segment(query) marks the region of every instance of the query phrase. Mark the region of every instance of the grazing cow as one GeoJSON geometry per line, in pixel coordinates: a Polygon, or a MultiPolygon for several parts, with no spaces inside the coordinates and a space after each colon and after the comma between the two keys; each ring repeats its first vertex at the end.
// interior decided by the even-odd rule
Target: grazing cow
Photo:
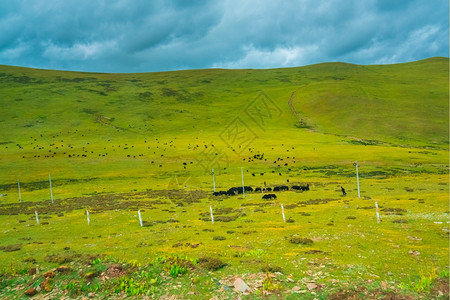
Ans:
{"type": "Polygon", "coordinates": [[[253,192],[253,188],[249,186],[244,186],[244,188],[243,190],[243,187],[233,187],[228,190],[228,193],[232,193],[233,195],[238,194],[242,194],[243,192],[244,189],[246,191],[244,192],[253,192]]]}
{"type": "Polygon", "coordinates": [[[247,192],[253,192],[253,188],[249,186],[244,186],[244,190],[247,192]]]}
{"type": "Polygon", "coordinates": [[[273,191],[285,191],[289,190],[289,187],[284,185],[282,186],[278,186],[274,187],[273,191]]]}
{"type": "Polygon", "coordinates": [[[218,192],[213,192],[213,195],[216,196],[220,196],[227,195],[227,191],[216,191],[218,192]]]}
{"type": "MultiPolygon", "coordinates": [[[[233,187],[229,189],[228,189],[227,193],[230,195],[234,195],[239,194],[239,189],[238,187],[233,187]]],[[[242,193],[242,188],[240,188],[241,192],[240,193],[242,193]]]]}
{"type": "Polygon", "coordinates": [[[268,187],[267,187],[263,189],[263,192],[271,192],[272,190],[272,188],[268,187]]]}
{"type": "Polygon", "coordinates": [[[254,191],[257,192],[261,192],[262,191],[260,187],[257,187],[257,189],[256,187],[254,191]]]}
{"type": "Polygon", "coordinates": [[[272,199],[276,199],[277,198],[275,194],[266,194],[262,196],[262,199],[268,200],[272,199]]]}
{"type": "Polygon", "coordinates": [[[311,188],[309,188],[309,184],[305,185],[307,186],[292,186],[291,189],[296,190],[307,191],[311,188]]]}

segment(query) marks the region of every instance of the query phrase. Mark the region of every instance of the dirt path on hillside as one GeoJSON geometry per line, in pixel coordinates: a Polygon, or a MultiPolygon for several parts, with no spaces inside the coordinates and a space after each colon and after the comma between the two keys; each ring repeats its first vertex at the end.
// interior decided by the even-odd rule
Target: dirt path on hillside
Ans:
{"type": "Polygon", "coordinates": [[[112,127],[119,130],[126,130],[126,129],[116,126],[111,123],[111,118],[110,118],[106,116],[99,115],[96,119],[96,122],[104,125],[112,127]]]}
{"type": "Polygon", "coordinates": [[[291,111],[297,118],[300,123],[301,126],[305,126],[305,124],[302,117],[301,116],[296,110],[293,104],[294,97],[296,92],[292,92],[292,93],[288,102],[289,107],[291,111]]]}

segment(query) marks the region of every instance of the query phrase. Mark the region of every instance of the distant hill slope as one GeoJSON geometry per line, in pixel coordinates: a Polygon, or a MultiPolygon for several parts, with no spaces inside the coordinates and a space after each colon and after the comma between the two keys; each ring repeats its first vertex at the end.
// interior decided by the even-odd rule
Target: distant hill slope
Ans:
{"type": "Polygon", "coordinates": [[[0,137],[2,141],[18,141],[29,138],[29,131],[52,134],[77,131],[90,135],[92,126],[102,124],[104,132],[130,132],[153,136],[176,135],[194,131],[217,131],[227,125],[231,119],[245,111],[262,92],[278,113],[265,124],[268,134],[287,128],[301,127],[296,116],[292,114],[288,101],[294,91],[292,105],[303,119],[307,127],[319,132],[406,144],[448,144],[449,78],[449,58],[432,58],[405,64],[363,66],[340,63],[327,63],[303,67],[263,70],[223,70],[217,69],[131,74],[107,74],[41,70],[0,65],[0,90],[2,110],[0,117],[0,137]]]}
{"type": "Polygon", "coordinates": [[[320,131],[369,139],[402,141],[406,143],[413,141],[425,141],[439,144],[448,142],[449,112],[449,104],[448,100],[449,92],[449,60],[445,58],[432,58],[425,60],[404,64],[363,66],[340,64],[323,64],[305,68],[306,73],[310,70],[317,71],[321,69],[330,75],[329,79],[321,80],[301,87],[297,90],[295,100],[296,107],[305,117],[308,122],[320,131]]]}

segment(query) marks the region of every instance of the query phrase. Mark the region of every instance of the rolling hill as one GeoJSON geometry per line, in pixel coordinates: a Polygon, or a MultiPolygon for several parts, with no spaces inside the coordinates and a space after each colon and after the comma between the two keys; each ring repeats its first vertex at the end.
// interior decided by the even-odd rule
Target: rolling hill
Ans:
{"type": "Polygon", "coordinates": [[[291,93],[295,91],[294,107],[301,114],[308,126],[318,132],[407,144],[448,144],[448,58],[432,58],[422,61],[393,65],[363,66],[340,63],[328,63],[296,68],[261,70],[200,70],[134,74],[106,74],[65,72],[0,66],[0,89],[3,111],[0,117],[2,141],[19,140],[29,131],[44,131],[50,135],[70,129],[88,133],[93,128],[104,134],[119,128],[124,132],[128,130],[139,134],[172,135],[176,132],[193,132],[201,130],[220,130],[235,116],[244,111],[248,104],[262,91],[273,101],[280,113],[267,124],[267,130],[289,128],[296,126],[296,119],[289,110],[288,103],[291,93]],[[100,120],[106,121],[111,126],[100,129],[100,120]]]}

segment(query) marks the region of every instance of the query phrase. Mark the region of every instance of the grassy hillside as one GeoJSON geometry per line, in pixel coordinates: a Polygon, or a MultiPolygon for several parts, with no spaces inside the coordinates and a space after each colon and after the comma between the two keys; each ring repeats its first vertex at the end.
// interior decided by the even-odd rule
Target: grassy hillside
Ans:
{"type": "MultiPolygon", "coordinates": [[[[86,126],[98,129],[98,116],[107,116],[112,126],[142,134],[163,135],[178,131],[197,132],[206,126],[210,129],[222,128],[263,90],[275,103],[282,113],[272,124],[288,129],[296,124],[287,104],[291,92],[296,91],[295,107],[315,130],[322,132],[344,135],[352,135],[358,138],[401,141],[405,143],[448,143],[448,58],[434,58],[406,64],[378,66],[361,66],[338,63],[329,63],[297,68],[265,70],[202,70],[138,74],[101,74],[49,71],[0,66],[2,102],[4,108],[0,121],[2,125],[2,138],[16,139],[28,131],[44,131],[49,134],[56,134],[65,130],[87,131],[86,126]]],[[[106,127],[103,132],[111,133],[106,127]]]]}
{"type": "Polygon", "coordinates": [[[394,65],[370,66],[330,63],[294,68],[263,70],[198,70],[135,74],[107,74],[68,72],[0,66],[0,170],[0,223],[4,229],[0,241],[0,298],[19,298],[28,288],[42,286],[38,295],[84,297],[91,293],[100,299],[125,295],[176,296],[195,299],[216,297],[231,298],[243,295],[232,290],[234,276],[240,275],[253,289],[248,299],[265,295],[295,299],[300,293],[305,299],[326,298],[336,299],[364,297],[379,298],[400,294],[412,297],[438,298],[447,296],[449,211],[448,204],[449,58],[432,58],[421,61],[394,65]],[[290,191],[276,192],[277,199],[263,201],[261,192],[250,192],[245,195],[213,197],[211,172],[214,167],[217,191],[241,185],[241,167],[246,185],[255,187],[289,185],[290,191]],[[46,280],[42,273],[68,263],[71,271],[46,280]],[[206,258],[220,258],[227,265],[213,271],[206,258]],[[356,184],[354,161],[359,162],[360,198],[356,184]],[[184,273],[172,276],[174,259],[184,273]],[[292,185],[310,185],[310,191],[293,190],[292,185]],[[52,179],[54,204],[50,203],[49,173],[52,179]],[[141,210],[146,226],[140,226],[136,210],[141,210]],[[375,201],[379,206],[381,222],[377,223],[375,201]],[[41,273],[28,275],[30,268],[39,268],[41,273]],[[285,208],[286,222],[281,217],[281,203],[285,208]],[[87,225],[86,210],[90,211],[91,224],[87,225]],[[210,207],[214,211],[215,223],[210,220],[210,207]],[[22,188],[19,203],[18,179],[22,188]],[[346,188],[347,195],[342,195],[341,186],[346,188]],[[37,225],[35,211],[42,221],[37,225]]]}
{"type": "Polygon", "coordinates": [[[448,96],[448,59],[440,58],[434,58],[426,60],[410,63],[386,66],[364,66],[327,64],[316,66],[316,70],[321,68],[326,72],[333,69],[333,75],[329,79],[321,80],[299,88],[296,94],[296,105],[307,120],[321,131],[343,135],[351,135],[362,138],[405,143],[415,143],[444,144],[448,143],[448,101],[444,101],[448,96]]]}

